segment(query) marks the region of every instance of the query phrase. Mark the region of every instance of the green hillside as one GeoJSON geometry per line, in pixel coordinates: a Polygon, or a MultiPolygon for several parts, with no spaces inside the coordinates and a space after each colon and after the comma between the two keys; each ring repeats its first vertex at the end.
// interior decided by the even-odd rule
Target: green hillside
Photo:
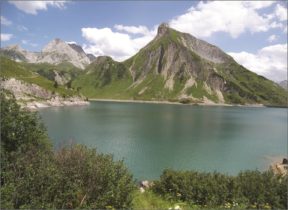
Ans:
{"type": "Polygon", "coordinates": [[[1,69],[0,76],[2,79],[13,78],[32,84],[35,84],[43,88],[52,92],[58,93],[62,95],[68,96],[73,95],[76,93],[74,90],[68,89],[66,87],[59,85],[58,84],[56,88],[55,86],[55,82],[52,81],[42,76],[28,67],[32,65],[30,64],[22,63],[18,63],[7,58],[3,57],[1,57],[0,61],[1,69]]]}
{"type": "Polygon", "coordinates": [[[86,96],[90,98],[122,99],[170,101],[185,101],[199,103],[209,100],[215,103],[242,104],[258,104],[287,106],[287,91],[277,85],[273,82],[248,70],[234,61],[233,58],[228,55],[215,46],[208,44],[189,35],[178,32],[170,28],[162,28],[161,34],[156,36],[157,37],[135,55],[129,59],[123,62],[117,62],[108,57],[97,58],[93,63],[89,65],[83,73],[73,81],[72,86],[86,96]],[[204,45],[203,49],[208,48],[215,51],[214,57],[224,60],[220,63],[214,62],[197,54],[197,49],[193,50],[183,42],[183,38],[199,46],[204,45]],[[169,81],[172,85],[169,88],[169,81]],[[188,84],[193,80],[193,84],[188,84]]]}

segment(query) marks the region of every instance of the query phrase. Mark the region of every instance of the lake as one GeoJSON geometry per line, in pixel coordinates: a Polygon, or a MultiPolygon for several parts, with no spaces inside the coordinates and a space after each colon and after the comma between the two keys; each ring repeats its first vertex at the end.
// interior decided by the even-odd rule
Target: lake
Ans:
{"type": "Polygon", "coordinates": [[[41,109],[39,112],[42,118],[56,149],[65,142],[83,143],[89,147],[95,147],[100,152],[113,154],[115,159],[123,159],[135,178],[140,180],[147,179],[157,179],[165,168],[181,170],[216,171],[233,175],[242,170],[251,169],[266,170],[274,157],[284,157],[287,152],[287,109],[277,108],[230,107],[157,104],[106,102],[91,102],[89,106],[73,107],[56,107],[41,109]]]}

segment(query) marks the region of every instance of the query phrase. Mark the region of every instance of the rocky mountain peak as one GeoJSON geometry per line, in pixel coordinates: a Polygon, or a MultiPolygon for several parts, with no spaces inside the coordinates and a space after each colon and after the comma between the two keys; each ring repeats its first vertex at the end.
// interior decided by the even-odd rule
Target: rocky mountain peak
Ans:
{"type": "Polygon", "coordinates": [[[16,44],[15,45],[11,45],[4,48],[6,50],[10,50],[19,51],[20,52],[25,51],[20,45],[16,44]]]}
{"type": "Polygon", "coordinates": [[[159,25],[157,35],[160,36],[164,35],[169,29],[169,25],[167,23],[163,23],[159,25]]]}
{"type": "Polygon", "coordinates": [[[42,50],[42,52],[48,52],[57,51],[58,49],[61,50],[61,48],[66,47],[70,46],[69,45],[60,39],[59,38],[55,38],[57,39],[54,39],[47,44],[42,50]]]}
{"type": "Polygon", "coordinates": [[[39,56],[38,62],[45,62],[53,64],[58,64],[64,62],[68,62],[79,68],[83,69],[88,65],[92,62],[91,61],[82,48],[82,47],[74,43],[68,43],[58,38],[57,38],[49,42],[42,50],[42,54],[40,58],[39,56]]]}
{"type": "Polygon", "coordinates": [[[85,53],[81,46],[80,46],[75,43],[68,43],[69,46],[73,49],[79,53],[85,53]]]}

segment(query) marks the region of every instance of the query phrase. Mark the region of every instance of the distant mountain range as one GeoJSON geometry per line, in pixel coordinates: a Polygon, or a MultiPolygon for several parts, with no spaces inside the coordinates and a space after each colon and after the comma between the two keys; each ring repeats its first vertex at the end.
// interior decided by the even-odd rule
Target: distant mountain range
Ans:
{"type": "Polygon", "coordinates": [[[194,37],[189,34],[179,32],[171,28],[166,24],[160,24],[156,37],[135,55],[124,62],[118,62],[107,56],[95,57],[85,53],[81,47],[75,44],[70,44],[58,39],[53,40],[38,53],[27,52],[18,46],[12,46],[1,49],[0,53],[7,58],[19,61],[16,65],[24,65],[26,70],[33,71],[51,81],[62,81],[61,85],[67,88],[76,90],[89,98],[126,99],[142,100],[175,101],[186,103],[202,103],[211,104],[215,103],[238,104],[252,104],[287,105],[287,92],[277,84],[248,70],[239,64],[230,56],[217,47],[194,37]]]}
{"type": "Polygon", "coordinates": [[[91,54],[86,54],[81,46],[75,44],[67,43],[59,39],[55,39],[50,42],[43,48],[41,52],[29,52],[23,49],[18,45],[9,46],[5,48],[1,49],[0,53],[9,57],[16,61],[20,62],[20,61],[24,62],[33,63],[40,63],[59,64],[64,62],[68,62],[81,69],[85,69],[85,67],[91,63],[96,57],[91,54]]]}

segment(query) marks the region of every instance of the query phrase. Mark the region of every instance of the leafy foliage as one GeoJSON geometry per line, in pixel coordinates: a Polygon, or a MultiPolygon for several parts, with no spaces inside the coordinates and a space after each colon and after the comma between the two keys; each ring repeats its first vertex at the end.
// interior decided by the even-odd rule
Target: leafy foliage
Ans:
{"type": "Polygon", "coordinates": [[[202,206],[215,207],[242,207],[263,209],[264,208],[282,209],[287,208],[287,191],[284,190],[287,185],[287,177],[282,177],[276,176],[270,171],[266,172],[252,171],[241,172],[238,176],[234,177],[217,173],[202,173],[191,171],[187,171],[183,172],[181,171],[165,170],[161,176],[160,181],[155,181],[154,191],[161,195],[170,197],[172,199],[187,202],[192,205],[194,204],[202,206]]]}
{"type": "Polygon", "coordinates": [[[27,209],[50,208],[92,208],[96,209],[111,208],[129,208],[131,204],[134,187],[132,176],[124,165],[122,161],[114,161],[111,155],[105,155],[97,153],[95,149],[89,149],[84,146],[78,145],[63,148],[56,152],[53,152],[45,130],[37,115],[20,109],[16,103],[12,94],[1,90],[1,208],[23,208],[27,209]]]}
{"type": "Polygon", "coordinates": [[[88,149],[84,146],[80,145],[75,145],[75,146],[63,148],[56,155],[56,163],[59,170],[61,179],[58,187],[63,190],[63,192],[60,197],[58,206],[62,206],[62,208],[91,208],[95,209],[114,208],[120,209],[121,208],[129,208],[132,200],[131,193],[134,189],[134,184],[132,180],[132,176],[124,165],[122,161],[113,162],[113,159],[111,155],[98,154],[95,149],[88,149]]]}

